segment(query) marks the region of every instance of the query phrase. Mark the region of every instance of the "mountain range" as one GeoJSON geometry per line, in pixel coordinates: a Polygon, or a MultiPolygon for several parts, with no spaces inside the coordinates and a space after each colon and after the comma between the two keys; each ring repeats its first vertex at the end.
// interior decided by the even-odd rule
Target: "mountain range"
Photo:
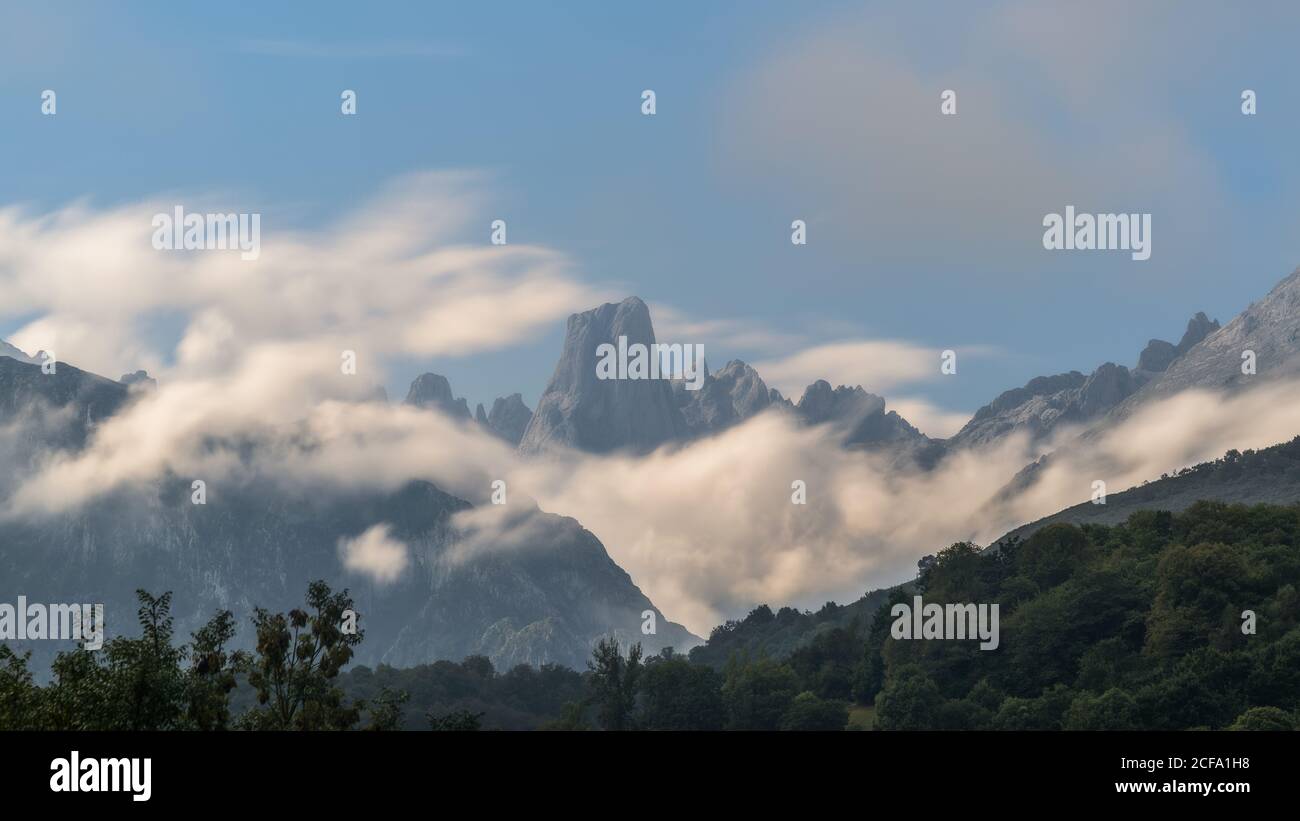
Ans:
{"type": "MultiPolygon", "coordinates": [[[[167,475],[142,490],[116,491],[69,514],[5,523],[0,551],[0,577],[15,580],[31,600],[106,602],[112,612],[134,612],[133,589],[174,590],[180,630],[191,629],[219,607],[245,615],[252,606],[291,608],[313,577],[352,587],[366,619],[367,638],[358,661],[402,665],[482,653],[501,669],[520,663],[556,662],[581,668],[594,642],[605,634],[642,642],[651,653],[665,646],[685,651],[700,640],[659,612],[592,534],[574,520],[532,508],[517,514],[530,519],[528,546],[457,561],[455,547],[464,538],[451,519],[474,506],[426,482],[412,482],[392,493],[291,492],[257,479],[223,490],[209,505],[190,505],[188,483],[167,475]],[[339,561],[340,544],[379,527],[409,547],[411,566],[394,584],[381,587],[345,574],[339,561]],[[657,634],[641,633],[644,611],[655,612],[657,634]]],[[[518,393],[496,399],[490,412],[455,396],[447,378],[429,372],[414,379],[404,403],[480,427],[536,459],[555,449],[637,454],[718,434],[763,412],[789,413],[799,424],[827,426],[845,449],[880,451],[927,471],[958,450],[985,447],[1017,433],[1040,445],[1068,427],[1080,429],[1082,443],[1149,403],[1190,388],[1235,391],[1300,373],[1300,274],[1298,270],[1225,326],[1196,313],[1177,344],[1153,338],[1132,367],[1106,362],[1087,375],[1076,371],[1040,377],[1000,394],[948,440],[928,437],[864,387],[813,381],[796,403],[768,386],[751,366],[736,359],[705,375],[698,391],[677,380],[600,380],[596,374],[597,347],[625,337],[629,344],[656,342],[648,307],[636,296],[574,315],[568,319],[564,346],[552,377],[532,412],[518,393]],[[1245,350],[1254,353],[1258,377],[1245,379],[1241,367],[1245,350]]],[[[56,374],[43,374],[35,358],[0,342],[0,427],[24,423],[32,432],[0,455],[10,466],[0,490],[19,479],[47,447],[71,452],[85,447],[95,428],[156,383],[142,370],[113,381],[60,362],[56,374]]],[[[1185,506],[1198,497],[1242,501],[1300,499],[1295,469],[1283,468],[1284,483],[1240,479],[1208,481],[1205,470],[1113,495],[1111,506],[1070,508],[1051,520],[1111,519],[1139,505],[1185,506]]],[[[1017,480],[1022,488],[1035,479],[1032,465],[1017,480]]]]}

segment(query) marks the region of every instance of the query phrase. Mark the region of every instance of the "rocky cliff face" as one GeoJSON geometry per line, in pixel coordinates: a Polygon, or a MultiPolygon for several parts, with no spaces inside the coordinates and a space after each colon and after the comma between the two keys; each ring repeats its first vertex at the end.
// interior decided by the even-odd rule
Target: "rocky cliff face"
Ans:
{"type": "Polygon", "coordinates": [[[669,442],[682,439],[688,432],[668,379],[599,379],[597,374],[598,348],[603,344],[618,346],[619,337],[625,337],[627,345],[652,345],[656,340],[646,304],[633,296],[616,304],[608,304],[569,317],[563,351],[555,371],[520,441],[520,451],[532,455],[560,446],[596,453],[624,450],[643,453],[669,442]]]}

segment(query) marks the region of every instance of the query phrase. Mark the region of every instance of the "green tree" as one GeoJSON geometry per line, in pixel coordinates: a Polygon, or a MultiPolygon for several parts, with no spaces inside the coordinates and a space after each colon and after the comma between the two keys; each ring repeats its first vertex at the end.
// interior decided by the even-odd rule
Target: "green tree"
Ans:
{"type": "Polygon", "coordinates": [[[716,730],[722,728],[726,714],[721,693],[721,679],[710,666],[692,664],[681,656],[673,657],[650,657],[641,676],[640,691],[642,706],[642,727],[652,730],[716,730]]]}
{"type": "Polygon", "coordinates": [[[796,696],[779,723],[780,730],[797,731],[842,731],[848,720],[848,708],[844,701],[821,698],[808,690],[796,696]]]}
{"type": "Polygon", "coordinates": [[[409,693],[402,691],[394,691],[387,687],[383,687],[378,695],[367,702],[369,707],[369,723],[365,729],[375,731],[396,731],[402,729],[403,706],[409,699],[409,693]]]}
{"type": "Polygon", "coordinates": [[[306,610],[294,609],[288,614],[272,614],[261,608],[256,609],[253,618],[257,641],[255,655],[249,663],[248,680],[256,691],[259,705],[245,717],[245,726],[254,729],[349,729],[359,722],[364,703],[347,703],[343,693],[334,683],[339,671],[352,657],[356,647],[363,639],[364,631],[344,632],[345,614],[355,613],[353,602],[346,589],[334,594],[323,580],[309,584],[306,610]]]}
{"type": "Polygon", "coordinates": [[[776,730],[799,690],[798,678],[790,667],[765,657],[749,662],[736,655],[728,663],[722,694],[728,717],[727,727],[733,729],[776,730]]]}
{"type": "Polygon", "coordinates": [[[886,665],[882,652],[885,642],[890,639],[890,630],[893,619],[890,612],[893,606],[900,603],[910,603],[910,595],[900,587],[892,591],[888,599],[878,607],[874,613],[861,660],[854,670],[852,681],[852,697],[861,704],[872,704],[884,685],[886,665]]]}
{"type": "Polygon", "coordinates": [[[613,638],[601,638],[594,649],[592,658],[588,663],[590,673],[589,684],[597,711],[597,719],[601,727],[607,730],[627,730],[635,728],[635,717],[636,697],[642,669],[641,658],[643,652],[639,643],[631,646],[626,657],[621,654],[617,641],[613,638]]]}
{"type": "Polygon", "coordinates": [[[481,727],[481,720],[485,713],[481,712],[477,713],[462,709],[458,709],[446,714],[439,715],[431,713],[426,715],[432,731],[478,731],[481,727]]]}
{"type": "Polygon", "coordinates": [[[1137,701],[1127,692],[1118,688],[1113,688],[1098,696],[1086,692],[1078,695],[1065,715],[1064,728],[1068,730],[1125,730],[1138,729],[1142,726],[1137,701]]]}
{"type": "Polygon", "coordinates": [[[190,653],[191,665],[185,681],[186,715],[190,728],[201,730],[226,730],[230,724],[230,695],[237,685],[237,671],[248,662],[244,653],[228,653],[226,647],[233,638],[236,628],[233,613],[223,610],[216,614],[207,624],[193,633],[190,653]]]}
{"type": "Polygon", "coordinates": [[[41,729],[42,689],[36,686],[28,667],[30,651],[19,656],[6,645],[0,644],[0,731],[41,729]]]}
{"type": "Polygon", "coordinates": [[[907,664],[901,666],[888,677],[881,693],[876,702],[876,727],[883,730],[909,730],[938,729],[939,712],[943,702],[942,695],[934,682],[918,664],[907,664]]]}
{"type": "Polygon", "coordinates": [[[1290,731],[1296,729],[1295,717],[1289,713],[1276,707],[1266,706],[1251,708],[1240,715],[1228,729],[1235,731],[1290,731]]]}
{"type": "Polygon", "coordinates": [[[143,590],[136,590],[136,596],[140,603],[136,616],[143,632],[139,639],[115,638],[104,646],[108,670],[108,679],[113,705],[112,724],[118,728],[128,730],[158,730],[177,729],[183,727],[185,679],[180,666],[187,654],[186,647],[172,647],[173,621],[170,611],[171,592],[155,597],[143,590]]]}

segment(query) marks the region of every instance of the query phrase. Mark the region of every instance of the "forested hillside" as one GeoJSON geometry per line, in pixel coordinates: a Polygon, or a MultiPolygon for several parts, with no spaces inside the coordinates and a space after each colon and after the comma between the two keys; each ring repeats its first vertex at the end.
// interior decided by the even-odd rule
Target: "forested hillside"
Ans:
{"type": "Polygon", "coordinates": [[[921,575],[916,586],[929,601],[1000,603],[1001,643],[997,651],[981,651],[975,642],[874,640],[868,650],[868,669],[883,671],[883,688],[874,698],[878,726],[888,729],[962,728],[977,729],[1168,729],[1295,726],[1300,697],[1300,506],[1236,505],[1201,501],[1180,514],[1144,510],[1117,526],[1053,524],[1025,540],[1004,542],[1000,551],[981,553],[968,544],[949,547],[921,575]]]}

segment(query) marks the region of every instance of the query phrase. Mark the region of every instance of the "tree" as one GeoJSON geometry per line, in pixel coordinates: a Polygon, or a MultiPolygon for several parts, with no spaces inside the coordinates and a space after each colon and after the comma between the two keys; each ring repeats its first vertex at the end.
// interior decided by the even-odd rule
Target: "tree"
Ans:
{"type": "Polygon", "coordinates": [[[430,729],[434,731],[478,731],[481,727],[481,720],[485,713],[481,712],[475,713],[468,710],[458,709],[446,714],[438,715],[431,713],[426,715],[430,725],[430,729]]]}
{"type": "Polygon", "coordinates": [[[617,640],[601,638],[598,642],[588,663],[590,674],[589,684],[597,711],[597,719],[601,727],[607,730],[624,730],[633,729],[635,725],[636,694],[642,669],[641,658],[643,652],[639,643],[632,645],[626,658],[622,656],[617,640]]]}
{"type": "Polygon", "coordinates": [[[29,651],[20,656],[15,653],[6,645],[0,644],[0,731],[41,729],[40,722],[42,690],[34,684],[33,678],[28,669],[29,651]]]}
{"type": "Polygon", "coordinates": [[[1240,715],[1228,729],[1235,731],[1290,731],[1296,729],[1295,717],[1280,708],[1267,706],[1251,708],[1240,715]]]}
{"type": "Polygon", "coordinates": [[[876,701],[876,727],[883,730],[918,730],[938,728],[938,715],[943,699],[936,685],[919,665],[907,664],[901,666],[887,678],[884,688],[876,701]]]}
{"type": "Polygon", "coordinates": [[[346,589],[334,594],[324,581],[314,581],[308,587],[307,605],[311,612],[295,609],[288,614],[272,614],[261,608],[256,609],[253,618],[257,641],[255,655],[249,665],[248,680],[256,691],[260,706],[246,717],[245,726],[255,729],[349,729],[359,721],[363,702],[345,703],[343,692],[332,683],[342,667],[351,659],[365,631],[345,632],[342,628],[346,612],[353,612],[353,602],[346,589]]]}
{"type": "Polygon", "coordinates": [[[845,703],[837,700],[823,699],[810,691],[805,691],[796,696],[779,723],[780,730],[802,731],[842,731],[848,720],[848,710],[845,703]]]}
{"type": "Polygon", "coordinates": [[[852,681],[852,697],[860,703],[867,704],[873,703],[884,685],[886,665],[882,653],[885,642],[889,640],[892,621],[891,608],[898,603],[910,603],[909,595],[901,587],[893,590],[886,601],[881,604],[874,613],[861,660],[854,669],[852,681]]]}
{"type": "Polygon", "coordinates": [[[1066,714],[1063,727],[1068,730],[1124,730],[1139,729],[1141,725],[1138,704],[1130,694],[1120,688],[1112,688],[1100,696],[1089,693],[1083,693],[1076,697],[1066,714]]]}
{"type": "Polygon", "coordinates": [[[722,694],[727,711],[729,729],[776,730],[799,690],[798,678],[790,667],[765,657],[750,662],[734,655],[728,662],[722,694]]]}
{"type": "Polygon", "coordinates": [[[181,728],[184,718],[182,706],[185,681],[180,665],[188,653],[186,647],[172,647],[173,621],[170,613],[171,591],[155,597],[144,590],[136,590],[136,596],[140,603],[137,615],[143,633],[139,639],[115,638],[105,646],[110,690],[112,694],[113,724],[119,728],[129,730],[164,730],[181,728]]]}
{"type": "Polygon", "coordinates": [[[1091,559],[1092,551],[1084,532],[1077,526],[1061,523],[1044,526],[1018,547],[1017,564],[1021,573],[1045,590],[1061,583],[1073,575],[1091,559]]]}
{"type": "Polygon", "coordinates": [[[186,716],[191,727],[200,730],[226,730],[230,722],[229,694],[237,687],[237,671],[248,662],[243,652],[227,653],[225,648],[235,634],[235,622],[232,612],[222,610],[203,627],[192,634],[191,667],[185,680],[186,716]]]}
{"type": "Polygon", "coordinates": [[[402,729],[402,707],[409,699],[409,694],[403,691],[394,691],[387,687],[383,687],[378,695],[369,702],[370,721],[366,729],[374,731],[394,731],[402,729]]]}
{"type": "Polygon", "coordinates": [[[652,730],[717,730],[722,728],[726,714],[720,690],[722,680],[710,666],[692,664],[681,656],[649,658],[641,675],[640,690],[643,714],[642,727],[652,730]]]}

